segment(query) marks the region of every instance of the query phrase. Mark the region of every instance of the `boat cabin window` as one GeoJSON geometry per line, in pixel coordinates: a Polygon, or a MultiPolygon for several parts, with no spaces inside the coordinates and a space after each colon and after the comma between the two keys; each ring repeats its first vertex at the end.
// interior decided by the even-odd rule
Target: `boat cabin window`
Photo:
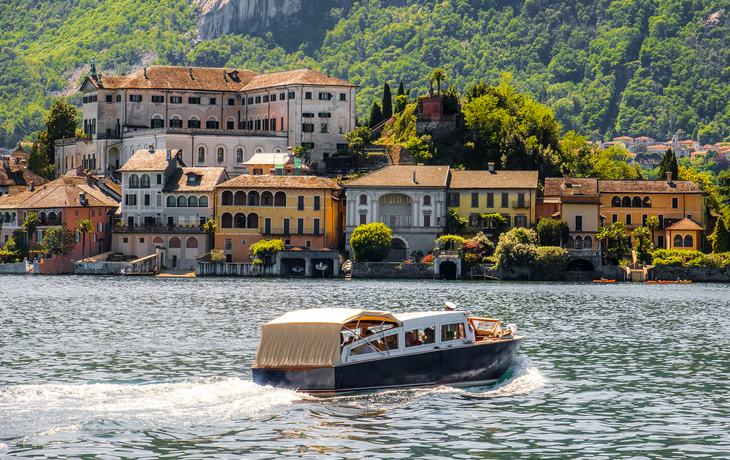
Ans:
{"type": "Polygon", "coordinates": [[[498,325],[499,325],[499,321],[495,320],[480,320],[474,319],[472,322],[477,336],[492,336],[496,334],[494,333],[501,332],[496,330],[498,325]]]}
{"type": "Polygon", "coordinates": [[[453,324],[445,324],[441,326],[441,341],[444,342],[460,339],[463,339],[465,336],[464,331],[464,327],[463,323],[455,323],[453,324]]]}
{"type": "Polygon", "coordinates": [[[366,334],[364,337],[367,342],[350,350],[350,356],[362,355],[372,353],[380,352],[388,350],[398,350],[398,333],[395,333],[382,338],[378,336],[370,335],[366,334]]]}
{"type": "Polygon", "coordinates": [[[378,324],[362,322],[359,323],[353,322],[344,325],[341,331],[341,342],[343,347],[353,342],[361,339],[393,328],[395,325],[391,323],[376,323],[378,324]]]}
{"type": "Polygon", "coordinates": [[[431,344],[435,343],[435,326],[429,326],[427,327],[422,327],[417,329],[411,330],[405,332],[405,347],[408,348],[413,346],[417,346],[427,344],[431,344]]]}

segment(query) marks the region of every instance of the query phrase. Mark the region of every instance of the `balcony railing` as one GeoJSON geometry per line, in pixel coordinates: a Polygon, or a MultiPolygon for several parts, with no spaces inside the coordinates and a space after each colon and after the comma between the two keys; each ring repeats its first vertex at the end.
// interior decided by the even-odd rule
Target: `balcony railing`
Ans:
{"type": "Polygon", "coordinates": [[[263,227],[259,230],[262,235],[294,235],[319,236],[324,235],[324,229],[322,228],[317,229],[309,228],[305,228],[300,231],[295,228],[271,228],[267,229],[263,227]]]}
{"type": "Polygon", "coordinates": [[[199,226],[184,227],[176,226],[123,226],[114,226],[111,233],[178,233],[183,234],[200,233],[204,233],[203,227],[199,226]]]}

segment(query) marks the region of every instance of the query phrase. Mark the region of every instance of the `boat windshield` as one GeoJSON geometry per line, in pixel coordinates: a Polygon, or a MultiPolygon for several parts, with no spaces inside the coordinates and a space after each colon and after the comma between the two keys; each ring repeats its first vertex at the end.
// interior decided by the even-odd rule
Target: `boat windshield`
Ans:
{"type": "Polygon", "coordinates": [[[353,321],[342,326],[341,333],[341,343],[343,347],[361,338],[365,338],[393,328],[396,325],[392,323],[377,322],[379,323],[371,322],[361,322],[353,321]]]}
{"type": "Polygon", "coordinates": [[[473,324],[477,337],[482,336],[493,336],[501,332],[501,329],[499,320],[492,319],[472,318],[469,321],[473,324]]]}

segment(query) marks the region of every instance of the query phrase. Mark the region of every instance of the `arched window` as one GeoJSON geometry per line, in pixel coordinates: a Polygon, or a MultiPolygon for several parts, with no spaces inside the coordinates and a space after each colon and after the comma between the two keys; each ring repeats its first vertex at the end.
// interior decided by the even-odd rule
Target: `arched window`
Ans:
{"type": "Polygon", "coordinates": [[[250,213],[247,217],[247,228],[258,228],[258,215],[255,213],[250,213]]]}
{"type": "Polygon", "coordinates": [[[259,196],[258,192],[254,191],[250,191],[248,194],[248,200],[247,205],[250,206],[259,206],[259,196]]]}
{"type": "Polygon", "coordinates": [[[243,150],[242,148],[238,148],[236,151],[236,162],[238,163],[242,163],[244,160],[243,150]]]}
{"type": "Polygon", "coordinates": [[[179,196],[178,199],[177,203],[178,207],[187,207],[187,200],[185,196],[179,196]]]}
{"type": "Polygon", "coordinates": [[[167,207],[176,207],[177,201],[176,203],[176,198],[173,196],[168,196],[167,199],[167,207]]]}
{"type": "Polygon", "coordinates": [[[197,207],[198,205],[198,200],[197,196],[190,196],[188,199],[188,207],[197,207]]]}
{"type": "Polygon", "coordinates": [[[592,238],[589,236],[585,236],[583,240],[583,248],[586,249],[592,249],[593,244],[592,242],[592,238]]]}
{"type": "Polygon", "coordinates": [[[164,243],[163,237],[157,236],[153,239],[153,244],[160,244],[164,243]]]}
{"type": "Polygon", "coordinates": [[[273,202],[273,195],[270,191],[266,191],[261,194],[261,205],[264,206],[272,206],[273,202]]]}
{"type": "Polygon", "coordinates": [[[680,235],[675,235],[674,240],[674,248],[683,247],[683,237],[680,235]]]}
{"type": "Polygon", "coordinates": [[[221,228],[233,228],[233,224],[232,215],[229,213],[223,213],[221,217],[221,228]]]}
{"type": "Polygon", "coordinates": [[[629,197],[623,197],[622,202],[622,207],[631,207],[631,198],[629,197]]]}
{"type": "Polygon", "coordinates": [[[141,177],[141,184],[140,184],[142,188],[149,188],[150,186],[150,176],[147,174],[143,174],[141,177]]]}
{"type": "Polygon", "coordinates": [[[129,183],[129,187],[132,188],[138,188],[139,186],[139,177],[135,174],[134,174],[130,176],[129,183]]]}
{"type": "Polygon", "coordinates": [[[362,205],[367,205],[367,195],[363,194],[361,194],[360,197],[359,204],[362,205]]]}
{"type": "Polygon", "coordinates": [[[181,246],[181,240],[177,237],[172,237],[169,241],[169,248],[180,248],[181,246]]]}
{"type": "Polygon", "coordinates": [[[39,218],[42,224],[45,224],[46,222],[46,216],[45,212],[40,212],[38,215],[39,218]]]}
{"type": "Polygon", "coordinates": [[[236,191],[234,203],[236,205],[245,206],[246,204],[246,192],[244,191],[238,191],[237,193],[236,191]]]}
{"type": "Polygon", "coordinates": [[[231,191],[224,191],[222,194],[221,201],[221,205],[225,206],[229,206],[233,204],[233,195],[231,191]]]}
{"type": "Polygon", "coordinates": [[[285,207],[286,205],[286,193],[281,191],[277,192],[274,197],[274,206],[285,207]]]}
{"type": "Polygon", "coordinates": [[[258,148],[254,151],[258,154],[263,153],[263,149],[259,148],[258,148]]]}
{"type": "Polygon", "coordinates": [[[234,222],[235,228],[242,228],[240,229],[246,228],[246,218],[245,214],[241,213],[237,213],[234,217],[234,222]]]}
{"type": "Polygon", "coordinates": [[[205,163],[205,147],[201,146],[200,146],[198,150],[198,163],[205,163]]]}
{"type": "Polygon", "coordinates": [[[199,200],[199,207],[208,207],[208,197],[206,196],[201,196],[199,200]]]}
{"type": "Polygon", "coordinates": [[[48,219],[50,223],[55,223],[56,221],[56,213],[54,212],[50,212],[48,215],[48,219]]]}
{"type": "Polygon", "coordinates": [[[616,196],[614,196],[613,198],[612,196],[611,205],[613,207],[621,207],[621,201],[620,197],[616,196]]]}
{"type": "Polygon", "coordinates": [[[567,244],[567,248],[574,248],[575,246],[575,241],[573,237],[574,236],[569,236],[568,239],[567,244]]]}
{"type": "Polygon", "coordinates": [[[423,204],[426,206],[430,206],[431,204],[431,196],[429,195],[425,195],[423,200],[423,204]]]}
{"type": "Polygon", "coordinates": [[[651,198],[647,196],[643,198],[643,206],[644,208],[648,208],[652,207],[652,202],[651,198]]]}
{"type": "Polygon", "coordinates": [[[217,150],[217,159],[218,163],[220,163],[224,162],[224,151],[223,147],[219,147],[217,150]]]}
{"type": "Polygon", "coordinates": [[[637,196],[633,198],[632,203],[632,207],[637,208],[641,208],[642,206],[642,201],[640,197],[637,196]]]}
{"type": "Polygon", "coordinates": [[[575,249],[582,249],[583,247],[583,240],[581,236],[576,236],[575,239],[575,249]]]}
{"type": "Polygon", "coordinates": [[[189,248],[198,248],[198,242],[197,238],[193,237],[189,237],[186,242],[186,247],[189,248]]]}
{"type": "Polygon", "coordinates": [[[693,237],[690,235],[686,235],[684,238],[684,247],[687,248],[691,248],[694,246],[693,241],[693,237]]]}

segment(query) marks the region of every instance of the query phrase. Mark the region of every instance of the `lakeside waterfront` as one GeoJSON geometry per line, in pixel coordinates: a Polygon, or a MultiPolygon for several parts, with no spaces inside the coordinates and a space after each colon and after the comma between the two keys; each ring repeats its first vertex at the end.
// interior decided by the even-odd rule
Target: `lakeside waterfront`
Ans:
{"type": "Polygon", "coordinates": [[[54,457],[125,458],[149,455],[177,458],[229,457],[414,458],[687,458],[728,458],[730,406],[726,401],[730,340],[721,332],[730,329],[729,285],[651,286],[636,284],[618,286],[571,283],[483,283],[415,281],[342,281],[259,279],[156,279],[152,278],[59,276],[55,277],[5,277],[14,284],[13,300],[0,307],[5,334],[0,340],[0,455],[15,457],[54,457]],[[446,299],[475,314],[493,316],[515,324],[526,337],[514,367],[496,388],[407,390],[321,400],[282,390],[254,387],[250,373],[262,324],[288,310],[313,307],[344,306],[412,311],[439,308],[446,299]]]}

